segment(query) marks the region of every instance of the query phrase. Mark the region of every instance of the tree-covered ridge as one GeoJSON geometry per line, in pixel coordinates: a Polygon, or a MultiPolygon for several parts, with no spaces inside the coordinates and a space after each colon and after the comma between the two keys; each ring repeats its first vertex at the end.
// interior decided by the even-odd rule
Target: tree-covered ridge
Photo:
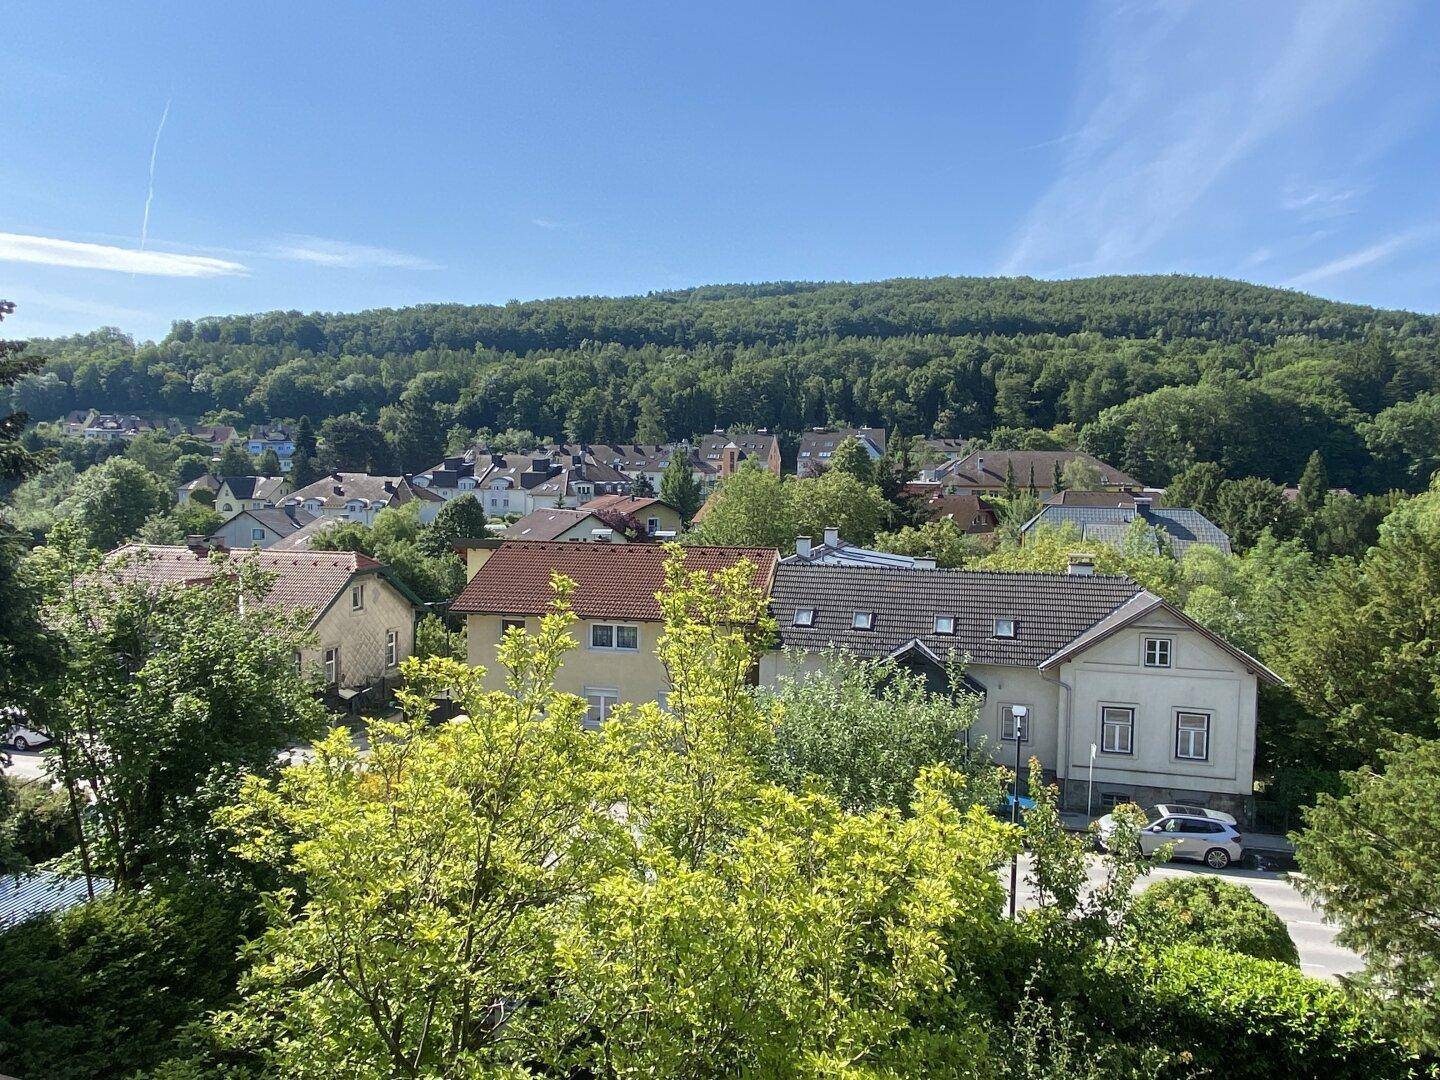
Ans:
{"type": "Polygon", "coordinates": [[[256,422],[274,419],[353,417],[380,428],[402,471],[428,467],[444,450],[447,430],[462,440],[481,430],[585,441],[669,441],[731,426],[763,427],[791,434],[828,422],[885,426],[893,433],[992,438],[998,430],[1064,428],[1059,436],[1152,483],[1162,483],[1194,461],[1218,461],[1231,476],[1258,475],[1293,483],[1311,448],[1322,448],[1333,483],[1368,490],[1423,486],[1430,472],[1412,462],[1440,424],[1440,411],[1427,404],[1440,388],[1440,337],[1434,317],[1370,309],[1226,280],[1175,276],[1095,278],[1051,283],[1029,279],[944,278],[863,284],[723,286],[629,298],[575,298],[491,306],[438,305],[347,314],[269,313],[180,322],[162,342],[139,345],[113,330],[35,344],[50,362],[15,386],[14,403],[39,420],[81,408],[256,422]]]}

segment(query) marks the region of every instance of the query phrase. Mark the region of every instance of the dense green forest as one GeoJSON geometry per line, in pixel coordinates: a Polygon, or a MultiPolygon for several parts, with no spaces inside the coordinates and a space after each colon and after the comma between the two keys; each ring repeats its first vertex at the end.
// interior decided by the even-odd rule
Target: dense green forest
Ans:
{"type": "Polygon", "coordinates": [[[348,314],[266,313],[177,322],[163,341],[138,345],[113,329],[31,344],[47,365],[14,385],[11,404],[41,421],[78,408],[249,421],[352,417],[380,428],[400,469],[426,468],[452,442],[479,431],[597,440],[669,441],[731,424],[765,427],[790,434],[827,421],[872,424],[907,434],[1008,439],[1025,430],[1051,430],[1152,483],[1163,483],[1195,461],[1214,461],[1228,474],[1294,483],[1312,449],[1321,449],[1332,482],[1362,491],[1423,488],[1440,457],[1440,319],[1373,309],[1223,279],[1133,276],[1058,281],[981,278],[900,279],[861,285],[792,283],[710,287],[625,298],[571,298],[491,306],[436,305],[348,314]]]}

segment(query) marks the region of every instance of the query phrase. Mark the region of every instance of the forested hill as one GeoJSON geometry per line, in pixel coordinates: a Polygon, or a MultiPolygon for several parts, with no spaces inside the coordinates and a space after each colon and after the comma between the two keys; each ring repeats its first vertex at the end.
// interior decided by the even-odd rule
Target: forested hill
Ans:
{"type": "Polygon", "coordinates": [[[877,424],[908,433],[1013,438],[1015,429],[1060,431],[1158,483],[1192,459],[1216,460],[1230,472],[1293,480],[1311,448],[1325,449],[1334,481],[1370,488],[1418,480],[1401,444],[1434,409],[1430,395],[1440,387],[1440,323],[1432,316],[1372,309],[1229,280],[1176,276],[1049,280],[982,278],[899,279],[869,284],[788,283],[708,287],[629,298],[572,298],[488,306],[440,305],[333,315],[280,312],[178,322],[163,341],[139,346],[109,330],[34,345],[52,360],[44,373],[17,386],[16,403],[40,420],[85,407],[193,417],[220,414],[241,423],[276,418],[355,416],[381,425],[402,468],[421,468],[442,451],[449,429],[529,432],[587,439],[673,439],[736,423],[791,432],[830,421],[877,424]]]}

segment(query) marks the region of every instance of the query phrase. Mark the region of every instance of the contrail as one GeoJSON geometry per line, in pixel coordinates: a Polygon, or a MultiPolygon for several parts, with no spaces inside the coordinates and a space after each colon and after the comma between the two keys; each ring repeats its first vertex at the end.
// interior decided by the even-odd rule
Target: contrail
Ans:
{"type": "Polygon", "coordinates": [[[150,159],[148,185],[141,230],[139,248],[143,251],[146,245],[148,234],[148,225],[153,198],[156,162],[161,135],[169,114],[172,99],[168,97],[153,141],[150,159]]]}

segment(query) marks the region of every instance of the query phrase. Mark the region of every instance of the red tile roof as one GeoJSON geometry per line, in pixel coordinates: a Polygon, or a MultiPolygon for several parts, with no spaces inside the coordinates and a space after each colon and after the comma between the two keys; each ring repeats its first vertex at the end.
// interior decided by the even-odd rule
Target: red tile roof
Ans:
{"type": "MultiPolygon", "coordinates": [[[[318,618],[356,573],[382,570],[381,563],[363,554],[353,552],[256,550],[232,553],[232,558],[253,559],[263,571],[276,576],[264,603],[286,610],[311,609],[318,618]]],[[[121,579],[159,585],[200,583],[214,576],[216,567],[207,554],[201,554],[185,546],[128,544],[108,553],[111,561],[125,555],[131,560],[121,573],[121,579]]]]}
{"type": "MultiPolygon", "coordinates": [[[[663,585],[666,550],[658,545],[507,540],[486,560],[451,607],[455,613],[542,615],[552,602],[551,574],[557,572],[577,582],[571,604],[578,618],[618,618],[642,621],[659,621],[660,612],[656,597],[663,585]]],[[[754,584],[769,595],[778,555],[772,548],[686,547],[683,565],[688,570],[718,571],[748,559],[755,567],[754,584]]]]}

